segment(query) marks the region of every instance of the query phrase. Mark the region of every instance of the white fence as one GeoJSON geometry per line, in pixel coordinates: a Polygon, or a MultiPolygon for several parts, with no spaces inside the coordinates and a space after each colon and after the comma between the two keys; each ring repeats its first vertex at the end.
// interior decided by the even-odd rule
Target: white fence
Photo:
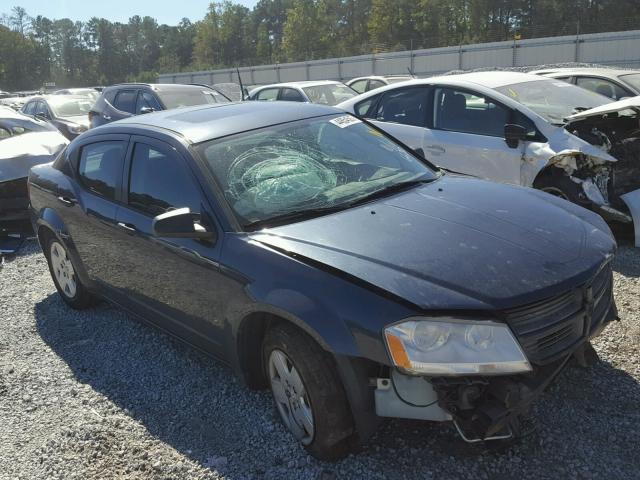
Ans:
{"type": "MultiPolygon", "coordinates": [[[[357,76],[405,74],[410,70],[419,76],[429,76],[453,70],[462,70],[486,67],[515,67],[568,62],[578,62],[595,63],[613,66],[640,67],[640,30],[519,40],[367,55],[302,62],[239,68],[245,85],[259,85],[291,81],[332,79],[343,81],[357,76]]],[[[211,84],[237,81],[236,69],[225,69],[208,71],[168,74],[159,75],[159,83],[194,83],[211,84]]]]}

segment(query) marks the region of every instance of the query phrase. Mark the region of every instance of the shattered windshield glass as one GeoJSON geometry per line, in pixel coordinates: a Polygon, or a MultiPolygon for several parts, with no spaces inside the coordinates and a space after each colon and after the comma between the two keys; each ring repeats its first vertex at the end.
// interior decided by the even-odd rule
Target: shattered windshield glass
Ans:
{"type": "Polygon", "coordinates": [[[563,124],[565,118],[581,111],[597,107],[611,102],[611,99],[559,80],[542,79],[537,81],[522,82],[496,88],[501,93],[526,106],[551,123],[556,125],[563,124]]]}
{"type": "Polygon", "coordinates": [[[437,178],[438,174],[404,149],[373,128],[349,115],[304,120],[201,143],[197,148],[219,183],[228,202],[243,226],[259,223],[266,224],[271,219],[295,213],[301,213],[333,208],[348,208],[351,203],[415,180],[428,181],[437,178]]]}

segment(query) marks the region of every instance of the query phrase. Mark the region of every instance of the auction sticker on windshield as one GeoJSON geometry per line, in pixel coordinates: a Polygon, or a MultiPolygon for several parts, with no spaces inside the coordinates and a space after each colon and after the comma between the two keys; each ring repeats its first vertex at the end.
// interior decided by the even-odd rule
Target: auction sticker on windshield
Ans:
{"type": "Polygon", "coordinates": [[[341,116],[330,120],[330,124],[331,123],[341,128],[345,128],[350,126],[354,124],[362,123],[361,120],[349,115],[344,115],[346,116],[341,116]]]}

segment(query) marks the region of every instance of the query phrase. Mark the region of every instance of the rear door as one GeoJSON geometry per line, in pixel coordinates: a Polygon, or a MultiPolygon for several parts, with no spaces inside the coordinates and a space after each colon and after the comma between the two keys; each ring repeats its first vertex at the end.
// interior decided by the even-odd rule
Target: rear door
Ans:
{"type": "Polygon", "coordinates": [[[434,87],[430,123],[431,128],[424,131],[424,150],[427,158],[437,165],[456,171],[496,181],[519,184],[522,154],[522,148],[509,148],[504,139],[504,125],[511,122],[511,109],[477,92],[469,90],[450,87],[434,87]]]}
{"type": "Polygon", "coordinates": [[[156,323],[161,327],[212,353],[222,356],[223,320],[220,316],[225,299],[223,291],[224,278],[221,274],[218,262],[222,236],[194,167],[189,163],[190,159],[182,155],[172,146],[156,139],[141,136],[132,138],[132,150],[126,165],[123,186],[125,196],[117,217],[119,232],[118,245],[127,261],[120,264],[122,273],[118,279],[117,287],[122,293],[128,307],[156,323]],[[153,217],[171,210],[188,206],[207,230],[217,232],[217,241],[212,242],[185,238],[159,238],[152,234],[153,217]]]}
{"type": "Polygon", "coordinates": [[[366,115],[377,125],[416,151],[424,152],[424,134],[429,111],[428,104],[430,86],[415,86],[395,89],[384,93],[376,105],[371,107],[366,115]]]}
{"type": "Polygon", "coordinates": [[[70,154],[76,181],[71,192],[59,192],[60,209],[65,209],[65,218],[69,232],[85,269],[91,279],[107,285],[112,285],[119,274],[118,266],[121,262],[121,251],[117,242],[119,234],[116,223],[116,216],[121,196],[120,187],[122,180],[124,162],[129,145],[129,135],[102,135],[98,137],[94,136],[73,145],[70,154]]]}

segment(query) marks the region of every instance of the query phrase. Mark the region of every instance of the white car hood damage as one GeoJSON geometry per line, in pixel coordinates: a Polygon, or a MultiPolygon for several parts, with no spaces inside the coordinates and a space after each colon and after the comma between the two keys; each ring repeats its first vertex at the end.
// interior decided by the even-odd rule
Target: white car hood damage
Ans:
{"type": "Polygon", "coordinates": [[[32,132],[8,138],[0,142],[0,182],[5,182],[22,178],[27,176],[30,168],[36,165],[51,162],[55,157],[69,142],[63,135],[56,131],[47,131],[45,132],[32,132]]]}
{"type": "Polygon", "coordinates": [[[640,96],[636,96],[617,101],[577,113],[567,118],[568,121],[582,120],[590,117],[603,115],[620,112],[631,109],[640,114],[640,96]]]}
{"type": "Polygon", "coordinates": [[[595,164],[600,164],[617,161],[614,157],[601,149],[571,134],[563,128],[551,126],[544,133],[548,139],[548,143],[530,142],[525,142],[521,172],[521,185],[531,187],[536,177],[542,169],[550,165],[555,165],[563,169],[570,176],[577,168],[576,161],[578,157],[584,156],[595,164]]]}

